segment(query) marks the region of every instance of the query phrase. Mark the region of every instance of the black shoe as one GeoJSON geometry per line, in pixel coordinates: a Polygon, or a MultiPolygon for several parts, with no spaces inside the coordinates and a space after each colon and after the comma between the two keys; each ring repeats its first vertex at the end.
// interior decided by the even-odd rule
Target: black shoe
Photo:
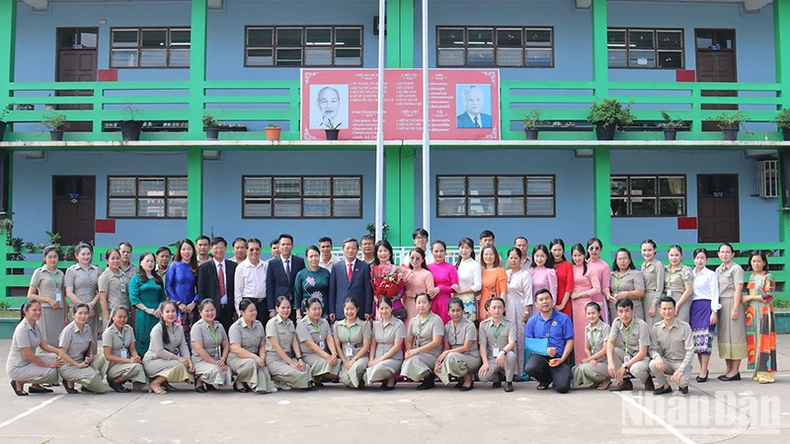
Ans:
{"type": "Polygon", "coordinates": [[[460,388],[461,393],[462,392],[466,392],[471,391],[474,387],[474,381],[472,378],[470,385],[468,386],[463,386],[463,382],[460,388]]]}
{"type": "Polygon", "coordinates": [[[463,379],[458,379],[458,381],[454,388],[459,389],[463,388],[463,379]]]}
{"type": "Polygon", "coordinates": [[[703,383],[707,382],[708,378],[708,376],[704,377],[698,376],[697,375],[696,380],[699,383],[703,383]]]}
{"type": "Polygon", "coordinates": [[[247,393],[248,390],[244,386],[240,388],[239,388],[234,385],[233,389],[235,392],[242,393],[247,393]]]}
{"type": "Polygon", "coordinates": [[[109,385],[115,392],[120,393],[126,393],[131,392],[131,390],[123,386],[123,384],[115,383],[110,383],[109,385]]]}
{"type": "Polygon", "coordinates": [[[317,389],[315,385],[311,383],[311,384],[307,385],[309,386],[303,391],[317,391],[317,389]]]}
{"type": "Polygon", "coordinates": [[[511,382],[506,382],[505,389],[503,390],[507,393],[513,392],[514,388],[513,387],[513,383],[511,382]]]}
{"type": "MultiPolygon", "coordinates": [[[[740,381],[741,377],[740,373],[737,373],[737,374],[731,377],[729,377],[725,375],[721,375],[717,378],[722,381],[740,381]]],[[[33,393],[32,388],[29,392],[33,393]]]]}
{"type": "Polygon", "coordinates": [[[421,384],[416,387],[416,390],[426,390],[431,389],[435,387],[435,382],[433,376],[434,375],[430,375],[424,379],[421,384]]]}
{"type": "Polygon", "coordinates": [[[23,390],[19,390],[16,385],[16,382],[12,380],[11,382],[10,380],[10,386],[11,384],[12,388],[17,396],[26,396],[29,394],[23,390]]]}
{"type": "Polygon", "coordinates": [[[689,390],[688,387],[684,387],[679,389],[680,392],[685,395],[688,394],[689,390]]]}
{"type": "Polygon", "coordinates": [[[90,390],[84,386],[81,386],[81,387],[80,391],[84,393],[89,393],[100,394],[95,392],[94,392],[91,390],[90,390]]]}
{"type": "Polygon", "coordinates": [[[390,391],[394,390],[395,386],[396,383],[394,382],[392,386],[388,386],[383,382],[381,386],[381,390],[384,391],[390,391]]]}
{"type": "Polygon", "coordinates": [[[70,394],[76,394],[80,393],[73,387],[70,387],[68,384],[64,383],[64,387],[67,393],[70,394]]]}
{"type": "Polygon", "coordinates": [[[313,383],[316,388],[323,388],[324,386],[325,385],[321,382],[317,382],[313,381],[315,382],[313,383]]]}
{"type": "Polygon", "coordinates": [[[213,385],[209,384],[205,384],[206,387],[208,391],[215,391],[217,390],[213,385]]]}
{"type": "Polygon", "coordinates": [[[205,385],[199,385],[201,386],[196,386],[194,390],[198,393],[204,394],[202,393],[207,393],[208,391],[205,385]]]}
{"type": "Polygon", "coordinates": [[[497,373],[493,375],[493,382],[492,387],[493,389],[497,389],[501,388],[501,375],[498,373],[497,373]]]}
{"type": "Polygon", "coordinates": [[[665,394],[672,393],[673,390],[672,390],[671,386],[666,386],[668,387],[663,387],[653,390],[653,394],[656,395],[661,395],[665,394]]]}
{"type": "Polygon", "coordinates": [[[549,387],[549,382],[539,382],[537,388],[537,390],[547,390],[549,387]]]}
{"type": "Polygon", "coordinates": [[[43,388],[30,387],[28,391],[29,393],[36,394],[51,393],[54,391],[53,390],[45,388],[41,387],[43,388]]]}

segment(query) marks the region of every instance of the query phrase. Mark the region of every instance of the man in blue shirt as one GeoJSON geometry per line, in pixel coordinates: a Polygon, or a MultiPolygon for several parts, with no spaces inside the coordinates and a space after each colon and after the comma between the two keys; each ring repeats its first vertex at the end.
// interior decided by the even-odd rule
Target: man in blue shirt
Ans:
{"type": "Polygon", "coordinates": [[[548,289],[540,289],[535,296],[535,302],[539,310],[539,315],[531,317],[525,327],[525,338],[539,339],[548,338],[548,346],[544,354],[533,353],[526,365],[526,373],[538,381],[538,390],[546,390],[552,382],[554,389],[561,393],[567,393],[570,389],[572,377],[572,371],[569,360],[573,347],[574,335],[572,323],[568,316],[555,310],[553,297],[548,289]]]}

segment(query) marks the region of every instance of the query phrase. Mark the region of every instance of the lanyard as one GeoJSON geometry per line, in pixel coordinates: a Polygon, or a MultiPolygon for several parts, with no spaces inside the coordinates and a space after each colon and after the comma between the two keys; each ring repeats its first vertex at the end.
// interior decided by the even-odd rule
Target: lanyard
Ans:
{"type": "Polygon", "coordinates": [[[320,325],[315,324],[311,322],[311,325],[316,331],[319,335],[319,338],[321,338],[321,330],[320,325]]]}
{"type": "Polygon", "coordinates": [[[353,335],[353,329],[358,325],[355,323],[349,327],[348,325],[345,325],[345,327],[347,331],[347,342],[350,346],[351,342],[351,339],[353,335]]]}
{"type": "Polygon", "coordinates": [[[669,271],[669,277],[667,282],[670,283],[674,278],[680,271],[680,267],[679,267],[673,272],[669,271]]]}
{"type": "Polygon", "coordinates": [[[45,272],[49,274],[52,278],[55,283],[56,289],[60,288],[61,283],[59,274],[53,273],[51,272],[47,269],[45,269],[45,272]]]}
{"type": "Polygon", "coordinates": [[[591,329],[590,332],[590,340],[591,348],[594,352],[597,337],[600,336],[600,332],[597,328],[595,329],[591,329]]]}
{"type": "Polygon", "coordinates": [[[125,343],[125,336],[122,331],[119,335],[116,331],[116,335],[120,340],[122,344],[122,348],[126,348],[125,343]]]}
{"type": "Polygon", "coordinates": [[[626,352],[628,352],[629,346],[628,347],[630,332],[632,331],[633,327],[636,322],[635,319],[632,319],[631,323],[627,329],[626,330],[624,337],[625,348],[626,352]]]}
{"type": "Polygon", "coordinates": [[[421,331],[422,333],[423,328],[431,318],[433,315],[433,313],[431,312],[424,322],[420,323],[418,327],[418,336],[421,336],[421,331]]]}
{"type": "Polygon", "coordinates": [[[219,347],[220,344],[218,335],[206,322],[205,324],[206,328],[213,339],[214,339],[215,343],[215,347],[219,347]]]}
{"type": "Polygon", "coordinates": [[[619,288],[621,281],[625,276],[625,275],[619,277],[615,275],[614,277],[615,285],[615,293],[619,292],[619,288]]]}
{"type": "Polygon", "coordinates": [[[458,342],[457,338],[458,334],[458,331],[455,325],[453,324],[453,345],[459,345],[458,342]]]}
{"type": "Polygon", "coordinates": [[[500,325],[495,329],[492,321],[492,328],[491,326],[492,334],[493,336],[495,341],[493,342],[497,343],[498,342],[498,338],[501,333],[503,326],[503,325],[500,321],[500,325]]]}

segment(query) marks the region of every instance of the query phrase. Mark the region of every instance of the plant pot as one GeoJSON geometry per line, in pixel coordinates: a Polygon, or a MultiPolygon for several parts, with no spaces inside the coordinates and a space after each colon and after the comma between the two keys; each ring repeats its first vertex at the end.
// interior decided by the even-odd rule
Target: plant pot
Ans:
{"type": "Polygon", "coordinates": [[[31,254],[34,252],[34,249],[30,248],[27,248],[26,251],[26,253],[31,254]]]}
{"type": "Polygon", "coordinates": [[[204,131],[205,131],[207,140],[218,140],[219,132],[219,128],[205,128],[204,131]]]}
{"type": "Polygon", "coordinates": [[[738,128],[725,128],[721,130],[723,135],[723,140],[728,141],[736,141],[737,139],[738,134],[739,130],[738,128]]]}
{"type": "MultiPolygon", "coordinates": [[[[790,128],[782,128],[783,140],[788,141],[790,141],[790,128]]],[[[0,140],[2,140],[2,138],[0,135],[0,140]]]]}
{"type": "Polygon", "coordinates": [[[676,140],[677,134],[677,130],[664,130],[664,139],[668,141],[672,141],[676,140]]]}
{"type": "Polygon", "coordinates": [[[53,130],[51,132],[50,130],[51,140],[54,141],[63,141],[64,130],[53,130]]]}
{"type": "Polygon", "coordinates": [[[4,139],[4,135],[7,124],[6,122],[0,121],[0,141],[1,143],[4,139]]]}
{"type": "Polygon", "coordinates": [[[536,129],[525,129],[526,136],[526,140],[538,140],[538,130],[536,129]]]}
{"type": "Polygon", "coordinates": [[[326,136],[326,140],[338,140],[339,134],[340,129],[336,129],[332,130],[328,129],[326,131],[325,129],[326,136]]]}
{"type": "Polygon", "coordinates": [[[12,247],[13,253],[18,254],[21,252],[21,247],[12,247]]]}
{"type": "Polygon", "coordinates": [[[266,140],[271,141],[279,141],[281,136],[281,128],[266,128],[265,133],[266,131],[266,140]]]}
{"type": "Polygon", "coordinates": [[[140,121],[130,120],[120,121],[120,125],[122,136],[123,141],[127,142],[132,141],[139,141],[141,132],[144,122],[140,121]]]}
{"type": "Polygon", "coordinates": [[[597,140],[608,140],[610,141],[614,139],[614,135],[616,128],[616,124],[610,124],[606,126],[600,122],[596,122],[595,125],[597,140]]]}

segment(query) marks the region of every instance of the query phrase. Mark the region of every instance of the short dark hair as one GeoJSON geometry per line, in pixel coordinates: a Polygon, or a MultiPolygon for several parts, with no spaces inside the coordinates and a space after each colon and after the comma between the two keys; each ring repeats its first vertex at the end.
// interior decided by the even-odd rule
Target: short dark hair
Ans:
{"type": "Polygon", "coordinates": [[[415,239],[419,236],[425,237],[427,239],[429,238],[429,234],[428,231],[423,228],[417,228],[413,231],[412,236],[412,238],[415,239]]]}
{"type": "Polygon", "coordinates": [[[133,250],[132,244],[131,243],[126,241],[123,241],[118,244],[118,248],[119,250],[122,246],[126,246],[129,247],[130,250],[133,250]]]}
{"type": "Polygon", "coordinates": [[[156,251],[156,255],[158,256],[161,253],[166,251],[172,255],[172,252],[169,247],[165,246],[161,246],[163,247],[159,247],[156,251]]]}
{"type": "Polygon", "coordinates": [[[241,237],[238,237],[233,240],[232,245],[234,245],[239,242],[243,242],[245,245],[246,246],[247,241],[245,238],[241,237]]]}
{"type": "Polygon", "coordinates": [[[279,238],[275,238],[270,241],[270,247],[274,246],[275,245],[279,244],[279,238]]]}
{"type": "Polygon", "coordinates": [[[224,244],[227,248],[227,243],[225,239],[222,237],[220,236],[218,236],[211,239],[210,244],[211,248],[212,247],[220,243],[224,244]]]}
{"type": "Polygon", "coordinates": [[[490,230],[483,230],[480,234],[479,239],[490,237],[495,239],[495,237],[494,233],[490,230]]]}
{"type": "Polygon", "coordinates": [[[534,301],[537,301],[538,296],[540,296],[541,294],[548,293],[552,298],[552,302],[554,298],[549,289],[545,288],[540,288],[542,289],[538,289],[535,293],[534,301]]]}
{"type": "Polygon", "coordinates": [[[282,233],[284,234],[280,234],[277,240],[279,242],[283,239],[289,239],[293,245],[294,240],[293,236],[287,233],[282,233]]]}
{"type": "Polygon", "coordinates": [[[519,239],[523,239],[528,245],[529,243],[529,242],[527,238],[523,236],[518,236],[514,239],[513,243],[515,244],[519,239]]]}
{"type": "Polygon", "coordinates": [[[356,238],[349,237],[344,240],[342,244],[343,246],[343,247],[348,243],[352,243],[356,244],[356,247],[359,248],[359,243],[356,238]]]}
{"type": "Polygon", "coordinates": [[[262,245],[260,239],[252,237],[252,238],[247,239],[246,243],[247,247],[248,248],[249,248],[249,244],[253,243],[257,243],[260,248],[262,245]]]}
{"type": "Polygon", "coordinates": [[[204,235],[199,235],[195,240],[195,244],[202,240],[205,240],[210,243],[211,241],[211,240],[208,236],[204,235]]]}
{"type": "Polygon", "coordinates": [[[323,236],[325,237],[321,237],[318,241],[319,245],[320,243],[329,242],[331,246],[332,243],[333,244],[332,238],[327,236],[323,236]]]}
{"type": "Polygon", "coordinates": [[[367,234],[369,235],[364,235],[360,238],[360,242],[363,242],[367,240],[371,241],[375,243],[375,239],[374,236],[367,234]]]}
{"type": "Polygon", "coordinates": [[[676,306],[676,302],[672,297],[664,296],[660,298],[659,305],[666,302],[667,303],[671,303],[674,308],[676,306]]]}
{"type": "Polygon", "coordinates": [[[504,299],[498,296],[495,296],[488,300],[485,304],[485,309],[488,310],[493,302],[501,302],[504,308],[506,305],[504,299]]]}
{"type": "Polygon", "coordinates": [[[627,298],[623,298],[619,300],[618,300],[616,304],[616,307],[621,308],[629,308],[633,310],[634,306],[633,302],[631,299],[627,298]]]}

